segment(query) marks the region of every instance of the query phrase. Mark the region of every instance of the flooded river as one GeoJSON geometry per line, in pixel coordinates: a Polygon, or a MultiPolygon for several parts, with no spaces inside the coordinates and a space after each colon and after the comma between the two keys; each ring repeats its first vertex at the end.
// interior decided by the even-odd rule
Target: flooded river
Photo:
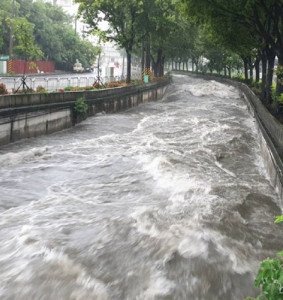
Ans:
{"type": "Polygon", "coordinates": [[[254,278],[261,260],[283,249],[283,226],[273,224],[274,217],[282,212],[276,204],[278,196],[270,184],[261,155],[257,127],[237,89],[216,82],[175,75],[173,84],[169,87],[163,100],[146,104],[117,114],[106,115],[102,114],[88,119],[74,128],[51,135],[22,141],[0,148],[0,300],[7,300],[180,300],[238,300],[257,295],[258,291],[253,286],[254,278]]]}

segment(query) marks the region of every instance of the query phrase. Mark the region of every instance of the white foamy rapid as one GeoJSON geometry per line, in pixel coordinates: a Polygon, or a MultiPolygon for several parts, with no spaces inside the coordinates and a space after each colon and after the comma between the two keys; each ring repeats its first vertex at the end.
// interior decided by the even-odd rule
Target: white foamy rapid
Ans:
{"type": "Polygon", "coordinates": [[[193,84],[183,85],[184,89],[189,91],[195,96],[214,96],[220,98],[235,98],[239,97],[239,91],[237,91],[234,87],[222,84],[213,80],[206,82],[206,84],[203,84],[203,82],[197,83],[198,84],[192,83],[193,84]]]}
{"type": "Polygon", "coordinates": [[[207,81],[177,75],[162,101],[145,104],[122,113],[96,116],[67,131],[10,145],[0,150],[0,272],[0,299],[57,300],[140,300],[167,299],[237,300],[258,295],[253,286],[254,277],[259,263],[264,257],[272,255],[283,248],[282,229],[273,223],[273,217],[281,212],[276,203],[278,196],[270,185],[260,150],[256,127],[237,89],[212,81],[207,81]]]}

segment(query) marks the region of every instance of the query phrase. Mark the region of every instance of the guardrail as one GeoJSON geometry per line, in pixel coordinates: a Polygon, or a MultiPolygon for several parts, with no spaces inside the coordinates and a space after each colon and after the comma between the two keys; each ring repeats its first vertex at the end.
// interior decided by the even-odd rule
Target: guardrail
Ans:
{"type": "MultiPolygon", "coordinates": [[[[28,87],[36,90],[38,86],[42,86],[44,88],[48,91],[56,91],[61,88],[65,88],[69,86],[76,87],[84,87],[93,85],[97,80],[97,76],[91,74],[87,75],[73,75],[65,76],[67,75],[49,76],[48,77],[42,76],[27,76],[25,81],[28,87]]],[[[0,77],[0,82],[5,84],[8,91],[11,92],[17,89],[21,86],[22,77],[0,77]]],[[[100,77],[100,82],[104,83],[121,81],[126,79],[125,76],[107,76],[105,77],[100,77]]],[[[136,74],[132,76],[132,79],[136,79],[140,78],[140,75],[136,74]]]]}

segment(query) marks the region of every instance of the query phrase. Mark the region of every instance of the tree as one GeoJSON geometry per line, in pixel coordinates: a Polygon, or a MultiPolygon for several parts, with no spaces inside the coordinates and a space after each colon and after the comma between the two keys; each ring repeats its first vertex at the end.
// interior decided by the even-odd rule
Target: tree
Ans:
{"type": "Polygon", "coordinates": [[[12,15],[11,2],[7,0],[1,0],[0,13],[0,24],[1,22],[0,31],[0,53],[4,54],[8,54],[9,44],[10,33],[10,29],[6,21],[7,17],[11,17],[12,15]]]}
{"type": "MultiPolygon", "coordinates": [[[[11,0],[1,0],[0,15],[1,24],[0,31],[0,53],[7,54],[9,47],[9,43],[11,23],[14,19],[18,20],[19,18],[23,21],[24,19],[33,25],[33,30],[34,42],[41,50],[43,54],[42,59],[54,61],[57,69],[67,70],[71,71],[76,59],[80,60],[85,68],[92,65],[99,50],[99,47],[93,45],[89,42],[85,41],[77,34],[72,26],[72,21],[71,17],[65,14],[60,6],[52,5],[39,0],[34,1],[30,0],[14,0],[14,13],[12,13],[11,0]]],[[[15,55],[24,56],[20,49],[15,48],[15,55]]],[[[16,48],[18,42],[15,43],[16,48]]]]}
{"type": "Polygon", "coordinates": [[[76,0],[76,2],[80,4],[79,11],[84,18],[87,24],[95,31],[100,31],[106,39],[114,41],[121,47],[125,49],[127,56],[127,82],[129,83],[131,79],[131,56],[134,45],[140,41],[142,37],[142,23],[143,5],[143,1],[137,0],[76,0]],[[108,22],[110,27],[106,29],[99,28],[99,22],[103,19],[108,22]]]}
{"type": "Polygon", "coordinates": [[[167,0],[156,0],[152,2],[150,10],[147,10],[148,20],[148,24],[147,28],[151,41],[151,49],[152,53],[151,57],[155,76],[159,77],[163,75],[163,67],[165,59],[165,54],[164,50],[166,46],[167,42],[170,38],[171,34],[173,34],[177,26],[177,14],[176,7],[177,1],[167,0]]]}
{"type": "MultiPolygon", "coordinates": [[[[277,55],[279,60],[279,64],[283,64],[283,28],[282,24],[283,12],[283,5],[282,1],[272,0],[240,0],[236,1],[214,0],[184,0],[187,6],[187,12],[194,15],[203,22],[208,23],[214,28],[223,28],[223,23],[231,25],[225,28],[230,28],[237,32],[239,27],[243,32],[240,37],[247,37],[256,42],[256,48],[258,53],[263,61],[263,69],[265,69],[265,61],[269,62],[266,77],[263,75],[263,86],[265,100],[270,104],[271,98],[271,88],[273,73],[275,55],[277,55]]],[[[225,46],[230,46],[235,45],[232,38],[226,39],[225,46]]],[[[244,45],[243,41],[236,39],[239,45],[244,45]]],[[[281,85],[279,81],[279,83],[278,94],[281,90],[281,85]]],[[[236,36],[230,33],[226,38],[236,36]]],[[[225,35],[227,30],[220,32],[225,35]]]]}
{"type": "Polygon", "coordinates": [[[15,18],[13,19],[8,19],[7,21],[11,29],[12,28],[13,29],[14,37],[17,43],[15,47],[14,48],[15,51],[18,55],[23,56],[25,61],[28,59],[37,59],[42,57],[43,55],[42,51],[40,49],[36,44],[33,35],[34,25],[29,22],[24,18],[15,18]]]}

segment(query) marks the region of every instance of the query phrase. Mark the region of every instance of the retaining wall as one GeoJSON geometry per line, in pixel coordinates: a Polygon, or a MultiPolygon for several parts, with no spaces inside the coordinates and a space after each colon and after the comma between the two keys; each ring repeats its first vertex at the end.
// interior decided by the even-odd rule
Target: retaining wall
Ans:
{"type": "Polygon", "coordinates": [[[68,128],[75,124],[78,119],[73,109],[76,100],[81,97],[85,98],[88,105],[88,117],[100,112],[111,113],[137,106],[141,103],[162,99],[169,81],[165,81],[160,83],[152,83],[147,85],[116,88],[96,91],[67,92],[63,93],[34,94],[18,95],[8,95],[0,97],[0,146],[22,139],[51,133],[68,128]]]}

